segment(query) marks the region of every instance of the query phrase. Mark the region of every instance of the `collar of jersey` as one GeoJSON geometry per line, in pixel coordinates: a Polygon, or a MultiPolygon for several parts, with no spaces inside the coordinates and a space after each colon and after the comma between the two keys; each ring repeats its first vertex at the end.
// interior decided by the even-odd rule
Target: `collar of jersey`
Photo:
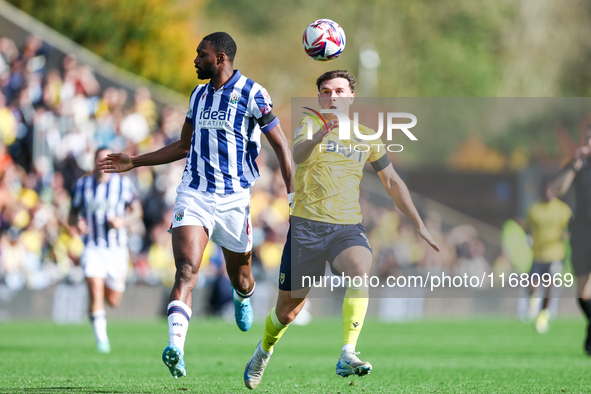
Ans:
{"type": "Polygon", "coordinates": [[[234,86],[241,76],[239,70],[234,70],[234,73],[232,77],[223,85],[217,90],[216,91],[210,81],[208,84],[208,92],[210,93],[219,91],[223,91],[225,89],[230,89],[234,86]]]}

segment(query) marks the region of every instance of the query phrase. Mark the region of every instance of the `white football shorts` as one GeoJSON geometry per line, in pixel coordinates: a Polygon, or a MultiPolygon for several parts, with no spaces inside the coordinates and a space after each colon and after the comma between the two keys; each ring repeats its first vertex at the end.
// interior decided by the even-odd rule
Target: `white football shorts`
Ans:
{"type": "Polygon", "coordinates": [[[91,245],[87,245],[84,250],[80,259],[80,263],[86,278],[97,277],[104,278],[106,286],[112,290],[119,292],[124,292],[130,257],[127,247],[120,246],[108,247],[99,247],[91,245]]]}
{"type": "Polygon", "coordinates": [[[174,208],[171,229],[182,226],[204,226],[208,231],[209,237],[212,241],[230,251],[238,253],[249,252],[252,248],[252,227],[250,213],[250,207],[251,187],[229,194],[219,194],[195,190],[182,183],[177,187],[177,195],[174,208]]]}

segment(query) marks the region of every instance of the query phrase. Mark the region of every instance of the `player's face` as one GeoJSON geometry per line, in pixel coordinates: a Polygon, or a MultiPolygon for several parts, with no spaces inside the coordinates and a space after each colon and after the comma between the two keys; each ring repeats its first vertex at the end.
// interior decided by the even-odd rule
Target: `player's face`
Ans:
{"type": "Polygon", "coordinates": [[[99,163],[102,159],[106,158],[108,154],[113,153],[110,149],[102,149],[96,154],[95,161],[95,168],[97,168],[99,163]]]}
{"type": "Polygon", "coordinates": [[[214,49],[210,44],[209,41],[202,41],[197,48],[197,55],[194,61],[195,67],[197,71],[198,78],[203,80],[210,79],[215,75],[217,63],[217,55],[214,49]]]}
{"type": "Polygon", "coordinates": [[[348,115],[350,106],[353,102],[355,94],[351,90],[348,80],[344,78],[336,78],[324,82],[321,84],[318,95],[320,107],[323,109],[336,109],[341,111],[348,115]]]}

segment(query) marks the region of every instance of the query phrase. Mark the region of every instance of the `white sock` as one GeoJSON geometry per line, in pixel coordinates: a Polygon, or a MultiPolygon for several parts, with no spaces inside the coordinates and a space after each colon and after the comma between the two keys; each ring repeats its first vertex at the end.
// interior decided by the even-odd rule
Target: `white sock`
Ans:
{"type": "Polygon", "coordinates": [[[108,342],[107,330],[106,311],[104,310],[99,310],[91,313],[91,317],[94,334],[96,339],[97,343],[108,342]]]}
{"type": "Polygon", "coordinates": [[[256,287],[256,283],[255,282],[252,289],[248,294],[244,295],[238,292],[237,290],[233,289],[233,292],[232,292],[234,300],[239,301],[237,302],[241,303],[245,300],[244,299],[251,297],[254,292],[256,287]]]}
{"type": "Polygon", "coordinates": [[[355,345],[351,344],[344,344],[342,348],[341,355],[344,355],[348,353],[354,353],[355,351],[355,345]]]}
{"type": "Polygon", "coordinates": [[[187,305],[180,301],[176,300],[169,303],[167,309],[168,316],[169,336],[170,344],[180,348],[184,353],[184,345],[191,315],[192,315],[192,310],[187,305]]]}

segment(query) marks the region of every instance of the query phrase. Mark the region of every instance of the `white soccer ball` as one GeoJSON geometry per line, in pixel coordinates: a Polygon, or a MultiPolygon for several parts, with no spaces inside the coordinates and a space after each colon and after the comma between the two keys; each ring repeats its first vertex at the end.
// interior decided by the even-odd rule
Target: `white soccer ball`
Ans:
{"type": "Polygon", "coordinates": [[[343,51],[345,47],[346,41],[345,33],[339,24],[329,19],[319,19],[309,25],[304,32],[302,42],[307,55],[318,61],[329,61],[338,57],[343,51]]]}

